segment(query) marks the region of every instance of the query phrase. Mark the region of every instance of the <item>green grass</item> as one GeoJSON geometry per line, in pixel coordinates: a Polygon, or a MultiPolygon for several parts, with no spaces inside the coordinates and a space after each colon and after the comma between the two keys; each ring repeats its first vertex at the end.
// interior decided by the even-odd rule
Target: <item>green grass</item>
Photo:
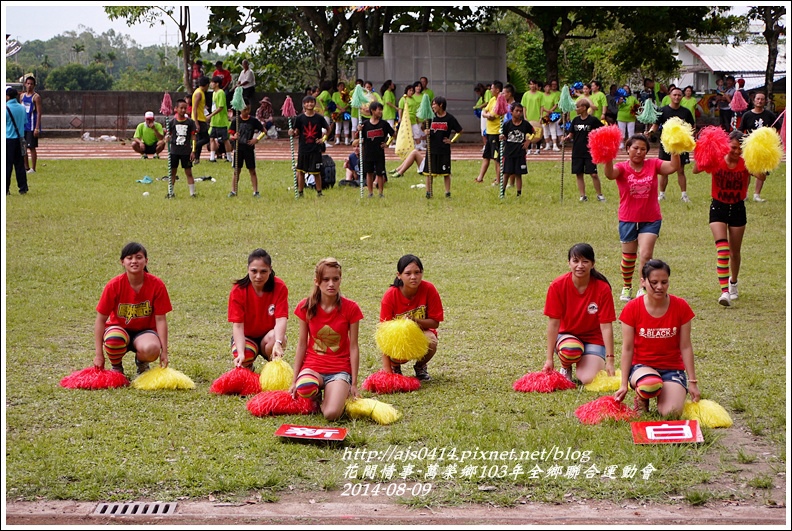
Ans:
{"type": "MultiPolygon", "coordinates": [[[[272,434],[282,422],[325,425],[320,417],[255,418],[246,411],[244,398],[210,395],[211,382],[231,367],[227,300],[232,281],[245,274],[247,253],[260,246],[272,254],[274,270],[289,285],[291,306],[309,293],[315,262],[331,254],[344,264],[342,293],[359,303],[366,317],[361,326],[361,380],[379,368],[380,360],[373,338],[381,296],[394,277],[396,260],[404,253],[418,254],[425,266],[425,278],[437,285],[445,307],[438,353],[429,367],[434,380],[415,393],[381,397],[404,413],[402,420],[388,427],[344,418],[336,424],[350,429],[347,446],[381,451],[388,448],[539,451],[553,448],[587,453],[588,462],[475,460],[459,463],[455,477],[442,476],[450,461],[441,462],[429,495],[404,502],[415,507],[479,501],[507,507],[521,500],[560,502],[568,492],[579,498],[666,501],[682,495],[691,504],[706,503],[713,495],[705,486],[713,473],[702,466],[707,457],[734,459],[734,450],[716,441],[721,430],[704,430],[710,445],[633,445],[628,423],[579,424],[574,408],[598,396],[581,390],[547,395],[515,393],[510,385],[523,374],[541,369],[544,358],[546,319],[542,313],[548,282],[567,270],[566,252],[573,243],[589,241],[597,253],[597,267],[620,293],[616,185],[604,181],[605,203],[578,204],[573,176],[565,175],[565,200],[560,203],[558,163],[532,163],[520,201],[511,188],[503,201],[489,184],[473,184],[478,162],[454,162],[453,199],[443,199],[439,179],[434,200],[426,201],[415,172],[389,182],[384,199],[361,200],[357,190],[332,189],[320,200],[309,190],[301,201],[294,200],[289,162],[259,163],[260,200],[252,199],[249,180],[243,172],[237,199],[226,199],[231,174],[227,164],[201,164],[194,175],[212,174],[218,182],[198,182],[199,199],[188,199],[184,176],[177,184],[175,200],[165,200],[166,183],[135,184],[136,178],[165,175],[165,161],[128,161],[42,161],[27,196],[6,198],[6,476],[8,497],[88,500],[173,499],[181,496],[241,500],[253,492],[271,501],[283,490],[340,490],[348,481],[342,447],[279,442],[272,434]],[[171,366],[189,375],[198,384],[194,391],[147,392],[130,389],[85,392],[59,388],[59,379],[92,363],[95,307],[105,282],[123,271],[118,261],[121,246],[134,239],[148,247],[150,271],[165,281],[175,310],[169,316],[171,366]],[[639,471],[651,463],[655,470],[647,482],[639,471]],[[614,479],[601,477],[608,466],[617,466],[614,479]],[[564,467],[558,476],[546,476],[554,463],[564,467]],[[626,466],[638,467],[634,477],[621,477],[626,466]],[[566,475],[574,464],[581,464],[578,477],[566,475]],[[537,464],[543,471],[534,478],[528,474],[537,464]],[[466,464],[478,467],[462,477],[466,464]]],[[[744,243],[739,300],[731,310],[719,306],[713,241],[708,226],[709,176],[688,177],[693,205],[682,204],[674,178],[662,207],[665,220],[655,254],[672,265],[671,292],[687,299],[697,316],[693,323],[693,342],[702,396],[730,408],[737,429],[747,428],[783,456],[786,445],[784,366],[786,264],[784,259],[786,191],[782,175],[771,175],[763,194],[770,202],[747,205],[749,222],[744,243]]],[[[408,462],[422,471],[407,477],[408,482],[423,482],[430,461],[399,462],[393,481],[408,462]]],[[[292,360],[298,331],[293,317],[289,320],[287,359],[292,360]]],[[[617,353],[621,345],[620,328],[615,326],[617,353]]],[[[742,460],[755,453],[745,448],[742,460]]]]}

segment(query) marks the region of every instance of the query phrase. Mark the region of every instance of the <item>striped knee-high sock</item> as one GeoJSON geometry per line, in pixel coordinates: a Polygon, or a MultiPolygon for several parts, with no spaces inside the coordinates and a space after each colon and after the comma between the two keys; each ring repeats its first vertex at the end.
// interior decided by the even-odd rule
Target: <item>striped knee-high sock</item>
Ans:
{"type": "Polygon", "coordinates": [[[632,288],[632,280],[635,267],[635,263],[637,258],[637,253],[630,253],[622,252],[621,269],[624,287],[628,288],[632,288]]]}
{"type": "Polygon", "coordinates": [[[729,288],[728,284],[729,278],[729,271],[730,249],[728,240],[722,239],[715,242],[717,254],[717,272],[719,284],[722,292],[728,292],[729,288]]]}

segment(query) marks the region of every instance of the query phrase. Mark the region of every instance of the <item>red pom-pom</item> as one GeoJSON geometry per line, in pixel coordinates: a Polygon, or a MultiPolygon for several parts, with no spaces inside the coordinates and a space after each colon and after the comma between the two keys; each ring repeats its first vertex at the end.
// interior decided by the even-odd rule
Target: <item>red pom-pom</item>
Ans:
{"type": "Polygon", "coordinates": [[[379,394],[388,394],[402,392],[411,392],[420,388],[420,381],[415,377],[409,377],[399,374],[390,373],[384,370],[381,370],[372,374],[362,383],[362,389],[379,394]]]}
{"type": "Polygon", "coordinates": [[[711,174],[725,165],[724,157],[730,152],[730,141],[727,133],[721,128],[717,126],[707,126],[700,130],[693,154],[696,164],[700,170],[711,174]]]}
{"type": "Polygon", "coordinates": [[[281,109],[282,116],[288,118],[293,117],[297,115],[293,102],[290,96],[287,95],[281,109]]]}
{"type": "Polygon", "coordinates": [[[247,408],[254,416],[282,415],[305,414],[310,414],[316,412],[316,404],[313,399],[300,397],[295,400],[288,391],[267,391],[259,393],[247,402],[247,408]]]}
{"type": "Polygon", "coordinates": [[[169,93],[165,91],[163,98],[160,109],[160,113],[166,116],[170,116],[173,112],[172,100],[169,93]]]}
{"type": "Polygon", "coordinates": [[[590,132],[588,139],[588,145],[593,164],[602,164],[606,162],[614,160],[617,156],[622,139],[622,134],[617,124],[609,126],[600,127],[590,132]]]}
{"type": "Polygon", "coordinates": [[[246,368],[240,367],[235,368],[225,373],[213,382],[210,388],[210,392],[218,394],[236,394],[244,396],[259,393],[261,390],[260,378],[258,374],[246,368]]]}
{"type": "Polygon", "coordinates": [[[729,105],[731,110],[736,112],[740,112],[744,111],[748,108],[748,104],[743,97],[740,91],[738,90],[733,95],[729,105]]]}
{"type": "Polygon", "coordinates": [[[506,115],[509,111],[509,107],[506,99],[504,94],[502,93],[497,96],[496,103],[493,109],[494,114],[498,114],[498,115],[502,116],[506,115]]]}
{"type": "Polygon", "coordinates": [[[123,387],[129,385],[129,381],[124,374],[114,371],[93,366],[82,370],[76,371],[60,380],[60,385],[65,388],[76,389],[102,389],[123,387]]]}
{"type": "Polygon", "coordinates": [[[637,417],[637,412],[630,408],[625,404],[621,402],[617,402],[613,396],[604,396],[582,405],[576,409],[575,414],[583,424],[597,424],[606,419],[623,420],[629,420],[637,417]]]}
{"type": "Polygon", "coordinates": [[[513,384],[513,390],[523,392],[538,392],[547,393],[559,390],[575,389],[576,385],[558,371],[539,371],[541,372],[528,373],[522,377],[513,384]]]}

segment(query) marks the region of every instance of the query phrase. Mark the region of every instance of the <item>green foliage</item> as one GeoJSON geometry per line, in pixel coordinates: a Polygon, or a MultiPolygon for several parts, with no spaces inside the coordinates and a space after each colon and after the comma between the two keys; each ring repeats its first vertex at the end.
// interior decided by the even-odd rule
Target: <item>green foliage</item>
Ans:
{"type": "Polygon", "coordinates": [[[161,66],[155,69],[150,63],[145,70],[136,70],[129,68],[121,74],[119,78],[112,84],[112,90],[123,91],[175,91],[180,90],[182,83],[181,71],[172,65],[161,66]]]}
{"type": "Polygon", "coordinates": [[[45,81],[47,89],[52,90],[109,90],[112,85],[112,78],[106,71],[104,65],[96,64],[92,64],[86,67],[78,64],[72,63],[63,67],[55,68],[48,74],[45,81]]]}
{"type": "MultiPolygon", "coordinates": [[[[250,180],[243,170],[237,199],[227,199],[232,165],[203,163],[193,169],[195,176],[212,175],[218,182],[198,181],[198,198],[189,199],[182,169],[173,200],[165,200],[167,183],[135,184],[143,176],[166,175],[166,160],[39,160],[39,170],[25,198],[14,193],[6,199],[5,397],[6,433],[5,479],[8,499],[110,500],[200,498],[238,499],[264,489],[267,500],[284,491],[306,492],[343,486],[347,461],[342,460],[343,447],[279,443],[272,434],[282,422],[325,426],[322,417],[253,418],[245,408],[245,398],[210,394],[210,382],[231,368],[227,303],[231,282],[244,274],[247,253],[262,246],[273,256],[273,267],[289,287],[291,307],[311,290],[314,263],[331,254],[344,263],[343,293],[359,303],[365,316],[360,328],[361,381],[382,364],[373,338],[382,295],[391,280],[399,256],[411,252],[422,258],[426,279],[438,286],[445,308],[438,352],[428,367],[433,379],[416,392],[382,397],[405,415],[389,427],[344,418],[332,424],[350,429],[347,448],[384,451],[391,445],[418,450],[456,446],[457,451],[568,449],[591,452],[588,465],[654,465],[652,479],[629,478],[487,477],[492,466],[514,468],[515,461],[470,460],[478,469],[471,478],[436,479],[427,505],[491,502],[506,506],[529,493],[532,501],[562,502],[570,498],[668,502],[669,495],[685,496],[691,504],[705,503],[730,488],[710,487],[706,462],[734,461],[735,447],[714,441],[720,430],[705,431],[706,445],[633,445],[627,422],[582,426],[572,412],[598,395],[580,390],[546,394],[515,393],[510,385],[523,374],[542,368],[548,322],[542,311],[548,284],[567,269],[566,250],[577,241],[591,242],[597,254],[597,269],[610,279],[618,296],[620,248],[616,231],[617,190],[613,182],[602,179],[606,203],[577,203],[573,178],[566,174],[564,203],[559,202],[559,163],[530,161],[520,201],[510,188],[502,201],[493,187],[472,183],[480,167],[479,161],[453,161],[453,199],[442,198],[442,179],[435,179],[435,199],[426,201],[414,169],[387,184],[383,200],[361,200],[356,189],[331,188],[320,200],[309,189],[301,201],[293,200],[291,162],[257,161],[261,199],[251,197],[250,180]],[[150,271],[165,281],[175,310],[168,315],[171,366],[193,378],[198,389],[180,392],[147,392],[134,390],[76,391],[59,388],[61,377],[92,364],[95,306],[105,282],[121,272],[118,251],[131,239],[147,246],[150,271]],[[486,484],[499,488],[493,493],[477,488],[486,484]]],[[[687,181],[693,204],[681,203],[673,178],[656,255],[672,264],[671,293],[686,298],[696,314],[692,335],[698,377],[705,396],[727,406],[740,396],[746,409],[732,413],[735,431],[753,426],[774,455],[784,456],[787,430],[785,380],[778,367],[786,352],[786,260],[782,250],[787,238],[785,219],[789,183],[781,170],[770,175],[763,191],[769,203],[748,203],[749,230],[743,243],[740,298],[730,310],[719,307],[714,247],[706,216],[710,179],[703,174],[687,181]]],[[[290,316],[286,360],[292,362],[299,328],[290,316]]],[[[523,462],[525,473],[538,463],[545,472],[552,462],[523,462]]],[[[621,346],[619,326],[615,326],[617,357],[621,346]]],[[[337,165],[347,152],[333,149],[337,165]]],[[[423,470],[428,461],[407,460],[415,466],[423,470]]],[[[737,501],[753,495],[734,489],[737,501]]],[[[124,361],[128,373],[135,369],[129,355],[124,361]]],[[[759,452],[747,442],[744,451],[759,452]]],[[[746,480],[720,477],[719,482],[746,480]]]]}

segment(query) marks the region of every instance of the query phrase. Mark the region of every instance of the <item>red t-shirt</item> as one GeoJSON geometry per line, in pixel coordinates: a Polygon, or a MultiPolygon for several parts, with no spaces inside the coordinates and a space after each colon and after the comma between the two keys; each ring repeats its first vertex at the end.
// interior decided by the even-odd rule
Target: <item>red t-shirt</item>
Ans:
{"type": "Polygon", "coordinates": [[[544,313],[547,317],[561,320],[559,333],[573,334],[584,343],[589,343],[605,346],[600,326],[603,323],[612,323],[616,319],[613,299],[610,286],[605,282],[592,277],[584,293],[580,294],[574,284],[571,271],[556,278],[551,284],[547,293],[544,313]]]}
{"type": "MultiPolygon", "coordinates": [[[[410,300],[403,295],[400,288],[391,286],[384,295],[381,302],[380,321],[386,321],[398,318],[431,319],[442,322],[444,318],[443,306],[438,291],[432,283],[424,280],[419,285],[416,293],[410,300]]],[[[437,330],[431,329],[435,334],[437,330]]]]}
{"type": "Polygon", "coordinates": [[[288,290],[284,282],[276,276],[273,292],[264,292],[260,297],[256,293],[254,287],[249,283],[246,289],[234,284],[229,296],[228,309],[228,321],[234,323],[243,323],[245,336],[250,337],[261,337],[274,328],[276,319],[284,317],[288,318],[288,290]]]}
{"type": "Polygon", "coordinates": [[[111,279],[105,287],[96,308],[97,312],[103,315],[108,315],[107,326],[119,326],[129,331],[156,330],[155,315],[164,315],[171,311],[172,307],[167,290],[164,284],[158,277],[145,272],[143,285],[137,293],[132,289],[127,274],[123,273],[111,279]]]}
{"type": "Polygon", "coordinates": [[[663,161],[659,159],[645,159],[643,167],[640,173],[636,173],[631,167],[629,161],[617,163],[613,168],[621,171],[616,181],[620,197],[620,202],[618,214],[618,220],[628,222],[654,222],[662,219],[658,197],[658,170],[663,161]]]}
{"type": "Polygon", "coordinates": [[[224,79],[220,85],[220,88],[224,89],[228,87],[232,80],[232,76],[229,70],[224,69],[222,70],[216,69],[213,73],[212,77],[216,76],[220,76],[224,79]]]}
{"type": "Polygon", "coordinates": [[[740,157],[738,162],[734,169],[730,169],[724,165],[723,167],[712,174],[712,198],[727,204],[734,204],[746,198],[750,180],[750,174],[746,168],[744,159],[740,157]]]}
{"type": "MultiPolygon", "coordinates": [[[[351,373],[349,329],[350,325],[363,319],[363,315],[358,304],[349,299],[342,297],[340,308],[335,308],[330,312],[326,312],[318,305],[316,315],[311,319],[307,321],[309,334],[305,359],[300,370],[308,368],[322,374],[334,373],[343,371],[351,373]]],[[[294,313],[300,319],[305,322],[307,316],[304,307],[307,299],[303,299],[296,307],[294,313]]]]}
{"type": "Polygon", "coordinates": [[[685,370],[681,354],[679,333],[682,326],[692,320],[695,315],[687,302],[683,299],[669,294],[670,302],[668,309],[664,315],[658,318],[651,316],[645,308],[644,296],[634,299],[625,305],[619,318],[621,322],[634,328],[634,347],[632,364],[643,364],[653,368],[666,370],[670,369],[685,370]]]}

